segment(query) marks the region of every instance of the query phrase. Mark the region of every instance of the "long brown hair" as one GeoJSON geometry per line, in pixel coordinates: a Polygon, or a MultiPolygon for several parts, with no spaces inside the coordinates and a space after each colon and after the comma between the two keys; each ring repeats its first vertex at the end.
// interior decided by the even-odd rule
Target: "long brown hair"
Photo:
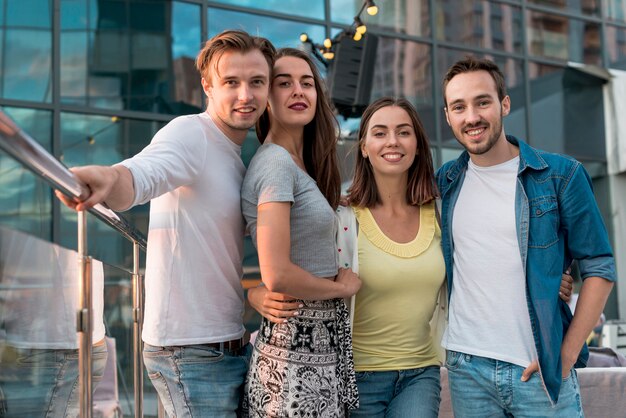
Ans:
{"type": "Polygon", "coordinates": [[[406,198],[407,203],[414,206],[422,205],[439,196],[435,181],[431,152],[426,134],[416,110],[410,102],[403,98],[383,97],[370,104],[364,112],[360,122],[358,137],[359,152],[356,152],[356,166],[352,184],[348,191],[348,199],[351,205],[370,208],[381,202],[371,163],[361,154],[360,150],[366,139],[369,122],[373,115],[382,108],[390,106],[395,106],[405,110],[410,117],[417,140],[417,154],[413,163],[409,168],[406,198]]]}
{"type": "MultiPolygon", "coordinates": [[[[339,129],[338,123],[333,113],[328,97],[324,83],[315,65],[309,56],[302,51],[292,48],[282,48],[276,53],[275,60],[285,57],[294,57],[304,60],[309,66],[313,75],[317,98],[315,115],[312,121],[304,126],[304,140],[303,159],[307,172],[316,182],[319,189],[334,209],[338,207],[340,196],[340,178],[336,148],[339,129]]],[[[270,129],[270,117],[267,109],[256,123],[256,131],[259,141],[263,143],[270,129]]]]}

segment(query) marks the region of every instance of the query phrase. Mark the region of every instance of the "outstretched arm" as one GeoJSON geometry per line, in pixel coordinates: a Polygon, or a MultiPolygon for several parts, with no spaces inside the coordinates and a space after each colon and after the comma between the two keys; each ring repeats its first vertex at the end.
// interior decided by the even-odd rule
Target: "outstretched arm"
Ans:
{"type": "Polygon", "coordinates": [[[109,166],[99,166],[94,165],[74,168],[70,169],[76,177],[88,186],[91,192],[87,199],[83,201],[77,201],[70,198],[59,191],[55,192],[58,198],[69,207],[78,211],[86,210],[99,203],[104,203],[113,210],[120,211],[128,209],[132,204],[134,197],[133,177],[129,169],[121,165],[109,166]]]}

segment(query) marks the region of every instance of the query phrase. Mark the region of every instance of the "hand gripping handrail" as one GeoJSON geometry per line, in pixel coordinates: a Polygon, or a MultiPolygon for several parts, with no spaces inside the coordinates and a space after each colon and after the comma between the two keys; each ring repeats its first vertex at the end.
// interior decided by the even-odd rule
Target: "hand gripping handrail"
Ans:
{"type": "MultiPolygon", "coordinates": [[[[69,197],[83,200],[91,194],[89,188],[74,176],[66,166],[54,157],[29,135],[18,127],[4,112],[0,109],[0,148],[24,165],[54,188],[60,190],[69,197]]],[[[129,240],[137,243],[145,251],[147,243],[146,238],[123,218],[113,211],[102,204],[98,204],[88,211],[115,229],[129,240]]]]}
{"type": "MultiPolygon", "coordinates": [[[[90,195],[90,189],[75,177],[67,167],[49,153],[31,137],[17,126],[4,112],[0,109],[0,148],[45,181],[52,187],[61,191],[68,196],[82,201],[90,195]]],[[[91,418],[93,413],[91,375],[92,319],[93,315],[91,258],[87,254],[87,242],[86,235],[87,225],[85,212],[78,212],[78,250],[80,265],[78,282],[79,286],[79,307],[76,321],[79,344],[79,389],[80,417],[91,418]]],[[[143,309],[143,279],[139,272],[139,249],[147,250],[147,239],[123,218],[102,204],[98,204],[88,211],[112,227],[133,243],[133,345],[135,400],[135,418],[143,417],[143,365],[141,336],[143,309]]]]}

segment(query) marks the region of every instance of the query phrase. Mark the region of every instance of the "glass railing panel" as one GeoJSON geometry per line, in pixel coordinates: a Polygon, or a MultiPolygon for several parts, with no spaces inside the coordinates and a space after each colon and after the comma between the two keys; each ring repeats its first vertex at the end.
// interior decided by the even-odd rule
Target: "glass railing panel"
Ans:
{"type": "MultiPolygon", "coordinates": [[[[0,226],[0,400],[3,417],[77,416],[79,408],[79,376],[77,317],[81,287],[79,281],[79,260],[78,253],[25,233],[0,226]]],[[[92,260],[92,307],[92,379],[94,386],[101,380],[107,358],[104,318],[104,266],[100,261],[92,260]]]]}

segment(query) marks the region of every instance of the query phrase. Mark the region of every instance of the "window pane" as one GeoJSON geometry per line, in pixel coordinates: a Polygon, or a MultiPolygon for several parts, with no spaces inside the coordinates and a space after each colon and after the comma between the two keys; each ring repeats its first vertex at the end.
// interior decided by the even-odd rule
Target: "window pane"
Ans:
{"type": "Polygon", "coordinates": [[[607,10],[606,13],[608,19],[617,21],[626,22],[626,1],[622,0],[607,0],[606,3],[607,10]]]}
{"type": "Polygon", "coordinates": [[[371,97],[370,102],[382,96],[405,97],[416,106],[421,120],[429,138],[434,139],[434,129],[432,80],[431,75],[432,71],[430,45],[384,37],[379,37],[374,73],[371,97]]]}
{"type": "Polygon", "coordinates": [[[324,6],[325,0],[309,0],[305,1],[299,0],[265,0],[261,1],[257,0],[216,0],[216,2],[227,4],[272,11],[299,16],[317,19],[325,19],[324,6]]]}
{"type": "MultiPolygon", "coordinates": [[[[136,154],[148,144],[154,135],[165,123],[148,121],[71,113],[61,113],[61,158],[69,167],[89,164],[110,165],[136,154]]],[[[111,228],[90,216],[88,239],[90,252],[94,257],[112,264],[129,266],[132,261],[127,258],[128,254],[132,254],[132,245],[111,228]]],[[[60,244],[69,248],[76,248],[76,213],[61,205],[60,244]]],[[[134,227],[147,234],[149,205],[142,205],[122,214],[134,227]]]]}
{"type": "Polygon", "coordinates": [[[98,0],[61,0],[61,11],[60,15],[61,19],[61,27],[67,30],[70,29],[86,29],[90,27],[94,27],[96,26],[89,21],[90,16],[97,14],[91,12],[89,9],[97,7],[96,2],[98,0]]]}
{"type": "Polygon", "coordinates": [[[529,11],[527,15],[528,48],[531,55],[567,61],[581,62],[590,64],[601,65],[601,30],[599,24],[560,16],[529,11]]]}
{"type": "Polygon", "coordinates": [[[265,37],[271,41],[277,48],[282,47],[297,47],[301,45],[299,37],[302,32],[306,32],[313,42],[321,44],[325,38],[325,31],[323,26],[318,25],[314,25],[274,18],[212,8],[208,10],[208,29],[209,37],[214,36],[224,30],[235,28],[244,30],[252,34],[265,37]]]}
{"type": "Polygon", "coordinates": [[[562,122],[564,117],[562,80],[563,76],[563,68],[539,63],[529,63],[530,92],[531,100],[531,127],[532,145],[548,151],[563,153],[565,149],[564,142],[564,126],[562,122]]]}
{"type": "MultiPolygon", "coordinates": [[[[511,101],[511,110],[508,116],[504,117],[503,122],[505,132],[524,140],[527,136],[526,127],[526,106],[523,69],[522,61],[511,58],[487,55],[482,57],[490,59],[496,63],[504,74],[507,88],[507,93],[510,97],[511,101]]],[[[459,60],[467,56],[467,51],[441,48],[440,47],[438,54],[439,75],[435,85],[441,87],[443,78],[449,67],[459,60]]],[[[445,114],[442,109],[440,126],[443,142],[445,146],[454,147],[458,146],[457,142],[445,119],[445,114]]]]}
{"type": "Polygon", "coordinates": [[[626,29],[607,25],[607,48],[611,67],[619,69],[626,70],[626,29]]]}
{"type": "MultiPolygon", "coordinates": [[[[43,239],[51,239],[51,202],[52,196],[50,187],[13,158],[0,151],[0,226],[8,227],[32,234],[43,239]]],[[[17,124],[21,128],[49,151],[51,147],[51,112],[20,108],[4,107],[3,109],[17,124]]]]}
{"type": "Polygon", "coordinates": [[[581,13],[586,15],[599,16],[602,0],[528,0],[528,2],[543,6],[574,13],[581,13]]]}
{"type": "Polygon", "coordinates": [[[202,108],[202,92],[194,62],[201,45],[200,5],[164,0],[155,1],[105,0],[96,3],[92,0],[64,0],[62,11],[61,60],[61,96],[63,102],[113,109],[129,109],[174,114],[198,113],[202,108]]]}
{"type": "Polygon", "coordinates": [[[2,48],[6,53],[2,68],[0,68],[0,77],[2,77],[2,90],[0,96],[8,99],[27,100],[49,102],[52,94],[51,57],[51,31],[43,30],[12,29],[6,31],[2,48]]]}
{"type": "Polygon", "coordinates": [[[33,28],[51,28],[52,19],[51,6],[52,0],[6,0],[6,15],[8,19],[8,25],[11,26],[33,28]]]}
{"type": "MultiPolygon", "coordinates": [[[[384,29],[406,34],[418,36],[428,36],[431,32],[428,0],[400,0],[392,2],[386,2],[381,0],[376,2],[378,9],[378,13],[374,16],[369,16],[365,10],[361,14],[361,18],[368,27],[384,29]]],[[[330,0],[331,12],[331,20],[334,22],[349,25],[353,23],[354,17],[359,11],[364,2],[360,0],[330,0]]]]}
{"type": "Polygon", "coordinates": [[[530,67],[531,73],[532,127],[533,143],[539,147],[548,151],[567,154],[582,160],[606,161],[605,142],[600,139],[605,137],[604,126],[604,111],[602,86],[607,81],[571,67],[566,68],[533,63],[530,67]]]}
{"type": "Polygon", "coordinates": [[[84,31],[74,31],[70,32],[61,32],[61,69],[60,76],[62,96],[62,102],[67,103],[81,105],[87,105],[87,79],[88,69],[87,56],[86,52],[88,47],[88,32],[84,31]]]}
{"type": "Polygon", "coordinates": [[[446,3],[437,2],[437,16],[445,22],[437,32],[438,39],[461,44],[465,46],[470,46],[516,53],[520,53],[522,49],[522,10],[518,7],[479,0],[472,1],[460,2],[453,7],[446,3]]]}

